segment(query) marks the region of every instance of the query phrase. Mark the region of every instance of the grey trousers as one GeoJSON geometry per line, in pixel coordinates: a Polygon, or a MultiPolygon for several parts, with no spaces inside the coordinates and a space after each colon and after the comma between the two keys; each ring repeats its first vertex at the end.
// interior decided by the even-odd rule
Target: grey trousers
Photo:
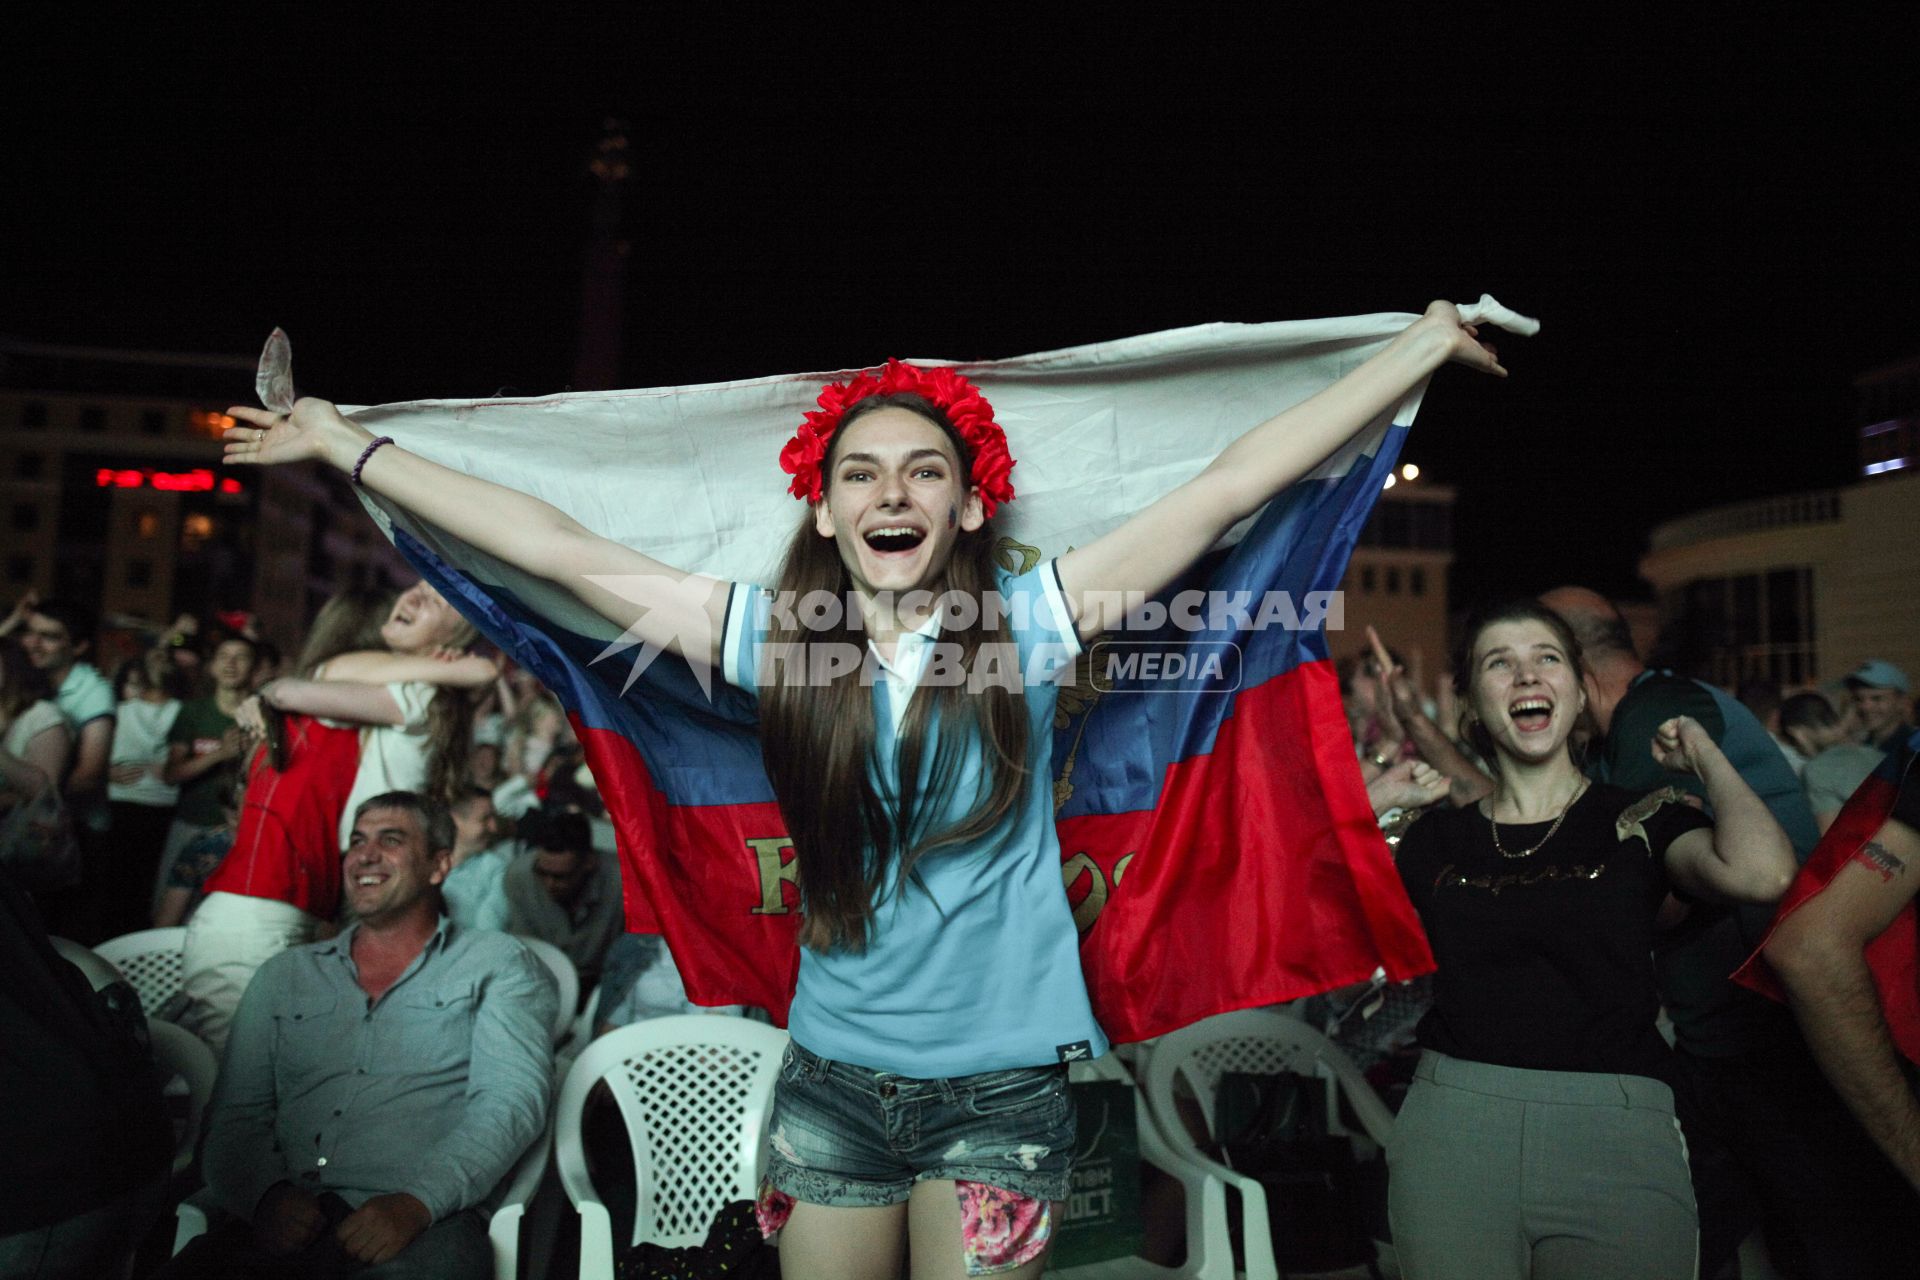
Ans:
{"type": "Polygon", "coordinates": [[[1408,1280],[1693,1280],[1697,1265],[1697,1219],[1685,1146],[1667,1084],[1637,1076],[1521,1070],[1456,1059],[1427,1050],[1388,1144],[1389,1212],[1401,1273],[1408,1280]]]}

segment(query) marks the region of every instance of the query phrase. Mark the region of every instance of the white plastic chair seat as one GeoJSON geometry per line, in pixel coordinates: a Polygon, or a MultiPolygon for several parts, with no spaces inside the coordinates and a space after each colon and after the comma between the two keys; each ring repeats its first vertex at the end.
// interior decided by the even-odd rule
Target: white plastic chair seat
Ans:
{"type": "Polygon", "coordinates": [[[138,931],[106,940],[93,948],[96,953],[117,967],[140,997],[143,1009],[151,1017],[181,990],[185,928],[176,926],[138,931]]]}
{"type": "Polygon", "coordinates": [[[558,1003],[552,1035],[553,1043],[558,1044],[565,1040],[574,1023],[580,988],[578,972],[570,958],[558,946],[539,938],[515,933],[515,938],[535,954],[554,976],[558,990],[558,1003]]]}
{"type": "Polygon", "coordinates": [[[1338,1101],[1344,1095],[1363,1128],[1365,1140],[1384,1147],[1392,1129],[1393,1115],[1347,1056],[1321,1033],[1292,1016],[1269,1010],[1247,1010],[1213,1017],[1157,1040],[1146,1063],[1146,1099],[1164,1138],[1184,1161],[1208,1172],[1241,1195],[1246,1280],[1277,1280],[1280,1274],[1272,1250],[1264,1187],[1204,1153],[1182,1122],[1175,1104],[1175,1080],[1183,1079],[1190,1086],[1210,1136],[1221,1077],[1230,1072],[1272,1074],[1287,1072],[1330,1079],[1336,1087],[1328,1091],[1329,1133],[1347,1133],[1340,1121],[1338,1101]]]}
{"type": "Polygon", "coordinates": [[[581,1218],[581,1280],[613,1280],[615,1245],[612,1222],[587,1173],[581,1128],[588,1095],[604,1081],[619,1107],[631,1145],[637,1192],[636,1216],[628,1243],[651,1242],[668,1248],[702,1244],[718,1210],[730,1202],[755,1199],[763,1169],[774,1089],[788,1034],[748,1019],[688,1015],[653,1019],[620,1028],[586,1046],[566,1076],[555,1111],[555,1159],[563,1187],[581,1218]]]}

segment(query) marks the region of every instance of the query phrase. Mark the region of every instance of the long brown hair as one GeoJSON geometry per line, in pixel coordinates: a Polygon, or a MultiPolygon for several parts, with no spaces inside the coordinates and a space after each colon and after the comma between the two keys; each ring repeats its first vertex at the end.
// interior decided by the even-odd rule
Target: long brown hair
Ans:
{"type": "Polygon", "coordinates": [[[46,674],[31,664],[20,646],[9,641],[0,641],[0,722],[9,723],[37,701],[53,701],[54,691],[46,674]]]}
{"type": "Polygon", "coordinates": [[[312,679],[324,663],[344,653],[385,649],[380,629],[390,613],[396,598],[394,592],[361,586],[354,586],[335,592],[317,612],[293,669],[300,678],[312,679]]]}
{"type": "MultiPolygon", "coordinates": [[[[896,774],[881,787],[873,693],[857,668],[827,681],[809,681],[817,646],[849,646],[864,655],[867,641],[857,616],[842,616],[835,627],[809,627],[793,611],[776,610],[766,641],[769,653],[794,656],[776,663],[762,698],[762,745],[767,770],[795,849],[806,914],[800,940],[813,950],[863,950],[889,870],[897,858],[897,892],[904,893],[918,859],[941,848],[973,841],[993,830],[1020,801],[1027,782],[1028,718],[1023,696],[997,682],[971,693],[964,683],[923,681],[913,693],[899,731],[896,774]],[[938,826],[977,742],[985,773],[970,809],[953,825],[938,826]],[[924,794],[919,778],[930,758],[924,794]]],[[[810,510],[789,544],[777,587],[787,601],[826,591],[852,608],[854,585],[834,539],[820,536],[810,510]]],[[[991,522],[960,534],[930,593],[937,599],[950,591],[983,605],[996,585],[991,522]]],[[[971,476],[971,456],[941,410],[919,396],[872,396],[850,409],[836,431],[822,470],[830,487],[834,451],[856,418],[887,405],[908,409],[942,429],[953,446],[962,477],[971,476]]],[[[966,609],[940,639],[959,648],[961,671],[972,672],[984,646],[1014,643],[1003,609],[966,609]]]]}
{"type": "MultiPolygon", "coordinates": [[[[466,786],[473,735],[474,706],[480,694],[474,691],[446,686],[437,689],[428,709],[428,734],[430,746],[428,758],[427,794],[443,806],[450,806],[466,786]]],[[[480,635],[472,623],[463,617],[458,630],[448,642],[452,649],[466,649],[475,643],[480,635]]]]}

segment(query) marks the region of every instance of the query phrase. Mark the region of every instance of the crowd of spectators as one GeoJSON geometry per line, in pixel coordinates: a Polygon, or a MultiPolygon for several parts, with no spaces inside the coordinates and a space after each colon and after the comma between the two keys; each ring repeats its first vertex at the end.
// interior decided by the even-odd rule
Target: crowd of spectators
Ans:
{"type": "MultiPolygon", "coordinates": [[[[13,924],[15,990],[1,1007],[9,1072],[48,1081],[78,1061],[96,1123],[8,1103],[17,1151],[106,1151],[120,1132],[126,1158],[66,1164],[0,1219],[0,1271],[22,1240],[83,1259],[65,1274],[89,1274],[158,1213],[150,1088],[128,1065],[146,1051],[124,1013],[79,988],[45,941],[50,933],[88,944],[149,927],[186,925],[187,978],[168,1015],[225,1053],[199,1168],[224,1219],[166,1274],[442,1275],[485,1271],[484,1211],[498,1182],[543,1127],[553,1092],[555,1015],[583,1015],[569,1051],[619,1025],[697,1009],[658,937],[628,934],[614,833],[565,714],[528,674],[475,651],[473,630],[424,582],[397,597],[352,590],[329,602],[290,661],[243,625],[179,619],[103,674],[90,660],[96,620],[70,603],[27,596],[0,624],[0,901],[13,924]],[[580,977],[578,1008],[559,1012],[552,976],[514,934],[557,947],[580,977]]],[[[1913,1194],[1826,1082],[1790,1012],[1727,980],[1764,937],[1772,906],[1696,908],[1657,936],[1653,959],[1700,1222],[1701,1276],[1725,1275],[1741,1242],[1759,1231],[1783,1275],[1863,1275],[1913,1207],[1913,1194]]],[[[1654,740],[1676,716],[1696,720],[1804,859],[1858,786],[1914,733],[1911,688],[1899,667],[1874,659],[1827,686],[1785,690],[1756,682],[1731,691],[1641,662],[1619,610],[1594,593],[1568,587],[1542,597],[1584,651],[1583,715],[1575,733],[1589,780],[1638,793],[1678,784],[1704,809],[1706,789],[1660,770],[1654,740]]],[[[1471,806],[1495,793],[1497,761],[1467,733],[1455,679],[1422,680],[1378,637],[1337,667],[1359,774],[1389,844],[1397,847],[1422,814],[1471,806]]],[[[1305,1006],[1396,1101],[1410,1082],[1417,1029],[1432,1012],[1433,981],[1334,992],[1305,1006]]]]}
{"type": "MultiPolygon", "coordinates": [[[[50,936],[90,944],[151,927],[186,925],[183,990],[159,1011],[221,1053],[222,1068],[200,1160],[217,1225],[168,1275],[466,1275],[485,1271],[484,1211],[502,1176],[543,1127],[554,1084],[555,978],[515,936],[551,943],[576,969],[583,1028],[566,1047],[642,1018],[703,1011],[689,1002],[659,940],[627,934],[614,832],[559,703],[524,673],[473,651],[474,633],[429,585],[395,595],[351,589],[326,603],[287,669],[251,629],[182,618],[103,674],[88,661],[96,620],[66,603],[26,596],[0,624],[0,862],[8,912],[30,921],[16,943],[36,966],[5,1008],[12,1144],[25,1151],[108,1149],[114,1130],[145,1132],[163,1113],[150,1081],[113,1083],[94,1126],[26,1104],[43,1071],[13,1073],[14,1063],[83,1054],[121,1074],[147,1051],[137,1035],[102,1031],[101,997],[85,998],[45,944],[50,936]],[[149,1103],[154,1110],[130,1127],[123,1112],[149,1103]],[[412,1176],[429,1163],[441,1184],[412,1176]]],[[[164,1207],[148,1162],[99,1158],[95,1172],[68,1165],[60,1183],[0,1224],[0,1273],[33,1248],[50,1274],[91,1275],[164,1207]]]]}

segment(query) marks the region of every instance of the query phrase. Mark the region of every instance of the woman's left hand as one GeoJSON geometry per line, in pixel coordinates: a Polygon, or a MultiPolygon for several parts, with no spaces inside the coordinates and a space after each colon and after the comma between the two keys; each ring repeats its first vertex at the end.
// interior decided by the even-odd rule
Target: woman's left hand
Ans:
{"type": "Polygon", "coordinates": [[[1491,343],[1479,339],[1479,327],[1465,322],[1454,304],[1444,300],[1436,300],[1429,305],[1420,321],[1412,327],[1416,330],[1425,328],[1439,335],[1447,344],[1445,358],[1500,377],[1507,377],[1507,370],[1499,363],[1496,349],[1491,343]]]}
{"type": "Polygon", "coordinates": [[[1670,771],[1703,776],[1703,762],[1710,753],[1718,753],[1719,749],[1712,737],[1693,717],[1681,716],[1667,720],[1658,727],[1650,748],[1656,762],[1670,771]]]}
{"type": "Polygon", "coordinates": [[[234,716],[235,723],[245,733],[252,736],[265,736],[265,725],[262,710],[262,704],[267,692],[274,682],[270,682],[260,692],[242,702],[236,709],[234,716]]]}

